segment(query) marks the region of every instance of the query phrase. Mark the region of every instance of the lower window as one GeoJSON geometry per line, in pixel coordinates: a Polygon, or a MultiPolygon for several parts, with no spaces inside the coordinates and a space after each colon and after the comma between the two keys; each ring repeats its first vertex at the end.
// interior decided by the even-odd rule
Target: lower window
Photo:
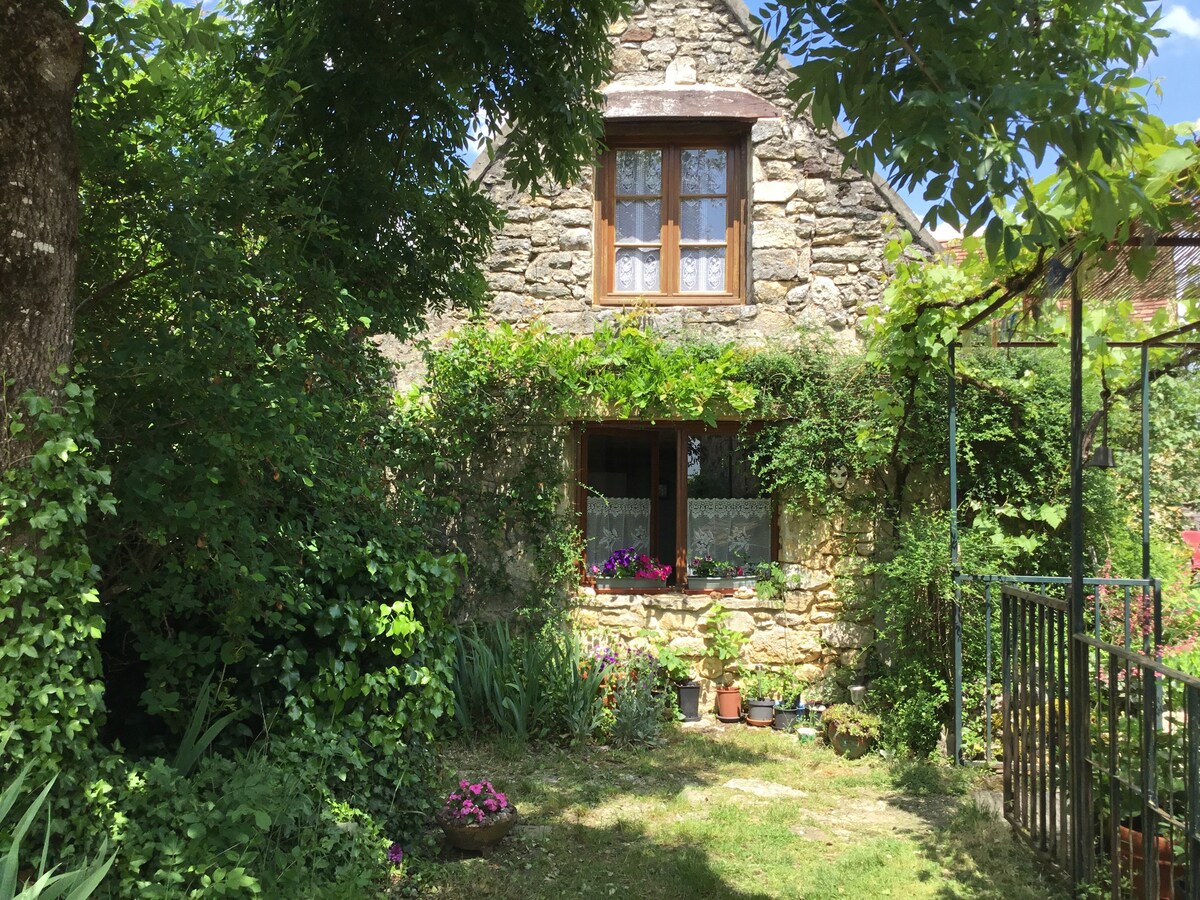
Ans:
{"type": "Polygon", "coordinates": [[[777,535],[772,501],[763,495],[744,453],[739,423],[709,428],[700,423],[645,425],[588,424],[581,435],[579,507],[589,573],[603,566],[614,552],[632,549],[636,555],[650,556],[673,569],[663,585],[686,587],[690,564],[696,559],[730,564],[750,573],[755,565],[774,560],[777,535]]]}

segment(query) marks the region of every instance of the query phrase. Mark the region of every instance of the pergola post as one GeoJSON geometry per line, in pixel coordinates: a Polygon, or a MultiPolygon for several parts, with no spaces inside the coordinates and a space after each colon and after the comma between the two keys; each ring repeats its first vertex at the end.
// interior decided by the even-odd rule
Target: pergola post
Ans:
{"type": "Polygon", "coordinates": [[[963,660],[961,598],[958,520],[956,372],[956,344],[952,342],[948,349],[949,376],[948,395],[949,467],[950,493],[950,551],[952,575],[954,586],[953,615],[953,666],[954,670],[953,701],[954,716],[953,723],[953,757],[956,764],[963,764],[963,727],[962,682],[963,660]]]}
{"type": "Polygon", "coordinates": [[[1086,633],[1084,585],[1084,472],[1082,454],[1083,417],[1083,342],[1082,333],[1083,305],[1079,285],[1078,262],[1071,270],[1070,329],[1070,451],[1071,585],[1068,618],[1070,635],[1068,659],[1069,670],[1068,715],[1071,765],[1070,778],[1070,804],[1073,882],[1077,884],[1087,883],[1091,877],[1093,844],[1091,810],[1091,778],[1087,763],[1089,735],[1089,700],[1088,647],[1075,637],[1086,633]]]}

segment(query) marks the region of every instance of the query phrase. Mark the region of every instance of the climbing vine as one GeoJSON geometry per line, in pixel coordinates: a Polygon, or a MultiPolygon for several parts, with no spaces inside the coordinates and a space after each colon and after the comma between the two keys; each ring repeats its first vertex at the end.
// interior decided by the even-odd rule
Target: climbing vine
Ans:
{"type": "Polygon", "coordinates": [[[12,437],[20,436],[32,450],[29,462],[2,473],[0,480],[0,553],[5,561],[0,577],[0,632],[4,634],[0,663],[0,776],[7,780],[25,765],[36,761],[40,775],[59,771],[84,756],[95,738],[103,710],[99,642],[103,625],[99,609],[98,572],[87,546],[84,529],[91,518],[114,511],[114,500],[107,490],[109,471],[95,462],[97,443],[92,431],[93,391],[69,379],[65,368],[58,372],[61,395],[58,400],[27,393],[20,398],[18,408],[4,410],[2,425],[12,437]]]}

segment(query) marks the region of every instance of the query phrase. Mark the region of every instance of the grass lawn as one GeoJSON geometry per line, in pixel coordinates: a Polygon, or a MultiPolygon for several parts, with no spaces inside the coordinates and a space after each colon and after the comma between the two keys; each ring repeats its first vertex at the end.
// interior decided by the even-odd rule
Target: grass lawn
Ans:
{"type": "Polygon", "coordinates": [[[408,891],[430,898],[766,898],[992,898],[1042,900],[1067,896],[1041,873],[1028,851],[1011,836],[1008,827],[974,804],[966,774],[928,765],[891,766],[877,756],[850,763],[826,750],[765,729],[718,726],[703,730],[671,729],[663,747],[634,750],[540,748],[508,751],[494,746],[458,746],[447,750],[448,790],[459,777],[488,778],[520,808],[519,828],[485,858],[445,852],[438,861],[414,862],[408,891]]]}

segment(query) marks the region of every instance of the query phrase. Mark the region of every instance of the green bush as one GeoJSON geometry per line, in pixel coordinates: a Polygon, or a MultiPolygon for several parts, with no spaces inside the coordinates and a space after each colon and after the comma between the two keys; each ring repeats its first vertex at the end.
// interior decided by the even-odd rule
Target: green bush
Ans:
{"type": "Polygon", "coordinates": [[[28,765],[0,793],[0,900],[32,900],[59,897],[69,900],[85,900],[93,894],[106,878],[115,858],[111,856],[104,860],[106,846],[101,848],[96,860],[85,862],[76,868],[63,871],[49,863],[50,837],[52,829],[52,817],[47,807],[44,838],[40,846],[31,849],[25,842],[27,837],[37,834],[33,831],[56,779],[51,779],[37,796],[18,807],[29,770],[28,765]],[[9,822],[10,814],[18,818],[14,824],[9,822]],[[37,866],[32,865],[35,857],[39,859],[37,866]]]}
{"type": "Polygon", "coordinates": [[[588,738],[599,728],[604,670],[598,665],[588,665],[575,634],[548,625],[539,632],[513,630],[504,622],[462,629],[456,634],[455,695],[455,720],[458,733],[465,736],[497,736],[522,744],[534,738],[553,738],[576,741],[588,738]]]}
{"type": "Polygon", "coordinates": [[[385,851],[391,840],[369,814],[335,798],[328,786],[330,775],[320,757],[303,744],[270,742],[231,757],[208,755],[199,760],[191,774],[185,776],[165,760],[115,765],[107,800],[113,815],[112,838],[119,848],[110,896],[152,898],[240,896],[293,897],[362,897],[380,885],[386,872],[385,851]]]}
{"type": "Polygon", "coordinates": [[[657,689],[656,680],[633,667],[637,663],[623,662],[610,667],[610,678],[614,679],[608,695],[610,705],[601,728],[603,735],[608,742],[618,747],[654,744],[660,736],[669,716],[670,700],[666,692],[657,689]]]}

